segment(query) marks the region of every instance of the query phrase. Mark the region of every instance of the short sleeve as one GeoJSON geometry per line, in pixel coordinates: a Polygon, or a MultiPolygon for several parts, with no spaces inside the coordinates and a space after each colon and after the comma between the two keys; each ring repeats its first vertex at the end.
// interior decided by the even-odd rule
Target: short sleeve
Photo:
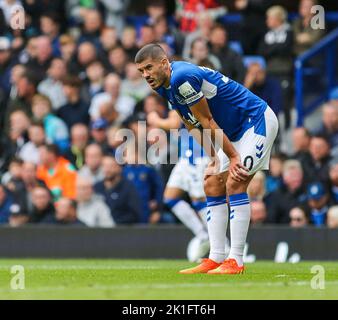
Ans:
{"type": "Polygon", "coordinates": [[[202,90],[201,92],[202,83],[203,79],[199,75],[197,72],[193,74],[185,74],[181,73],[175,80],[175,96],[181,105],[187,105],[190,107],[195,104],[204,97],[202,90]]]}

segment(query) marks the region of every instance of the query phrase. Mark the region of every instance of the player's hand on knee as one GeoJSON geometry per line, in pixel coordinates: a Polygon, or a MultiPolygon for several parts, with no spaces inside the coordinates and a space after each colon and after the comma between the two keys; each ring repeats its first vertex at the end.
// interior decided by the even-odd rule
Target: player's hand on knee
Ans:
{"type": "Polygon", "coordinates": [[[241,162],[239,154],[234,157],[230,158],[229,173],[229,174],[234,180],[239,182],[244,181],[248,178],[249,174],[248,170],[241,162]]]}

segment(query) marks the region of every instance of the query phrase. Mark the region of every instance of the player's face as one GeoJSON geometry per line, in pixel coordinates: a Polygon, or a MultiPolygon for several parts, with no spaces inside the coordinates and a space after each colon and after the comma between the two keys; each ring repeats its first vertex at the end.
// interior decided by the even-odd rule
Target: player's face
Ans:
{"type": "Polygon", "coordinates": [[[160,60],[156,61],[149,58],[140,63],[136,64],[139,71],[142,75],[143,78],[147,81],[151,88],[155,90],[156,89],[160,87],[166,82],[167,78],[167,72],[166,74],[167,66],[167,60],[165,59],[160,60]]]}

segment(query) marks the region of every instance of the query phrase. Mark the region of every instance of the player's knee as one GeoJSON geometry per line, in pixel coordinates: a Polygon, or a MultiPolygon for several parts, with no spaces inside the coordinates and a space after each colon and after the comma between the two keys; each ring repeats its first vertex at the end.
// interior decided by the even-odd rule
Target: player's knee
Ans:
{"type": "Polygon", "coordinates": [[[232,194],[236,194],[244,192],[246,192],[247,187],[246,183],[242,181],[240,182],[234,180],[230,177],[229,177],[226,183],[227,194],[231,195],[232,194]]]}
{"type": "Polygon", "coordinates": [[[166,206],[171,210],[181,199],[182,198],[164,198],[164,200],[163,201],[166,206]]]}
{"type": "Polygon", "coordinates": [[[204,190],[206,195],[212,196],[216,196],[225,194],[225,188],[224,183],[220,180],[218,176],[208,176],[204,181],[204,190]]]}

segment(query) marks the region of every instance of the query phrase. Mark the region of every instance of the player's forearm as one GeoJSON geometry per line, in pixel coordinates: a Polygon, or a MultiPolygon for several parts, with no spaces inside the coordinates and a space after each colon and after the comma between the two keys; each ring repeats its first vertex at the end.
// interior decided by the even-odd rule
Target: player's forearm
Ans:
{"type": "Polygon", "coordinates": [[[233,158],[237,156],[238,154],[236,150],[233,146],[231,142],[220,127],[218,125],[213,118],[209,120],[208,120],[207,124],[204,125],[208,128],[202,127],[206,129],[210,129],[211,136],[211,140],[215,146],[216,145],[217,145],[221,147],[223,151],[229,158],[233,158]]]}
{"type": "Polygon", "coordinates": [[[202,130],[200,130],[192,126],[193,127],[190,127],[189,133],[193,136],[196,141],[202,146],[204,150],[210,158],[214,158],[217,153],[211,140],[209,136],[202,130]]]}

